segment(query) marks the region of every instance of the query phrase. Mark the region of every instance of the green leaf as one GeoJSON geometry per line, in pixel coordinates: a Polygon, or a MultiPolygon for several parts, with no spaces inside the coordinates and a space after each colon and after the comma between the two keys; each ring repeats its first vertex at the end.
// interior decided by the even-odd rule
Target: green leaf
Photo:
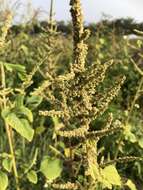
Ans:
{"type": "Polygon", "coordinates": [[[92,178],[96,181],[97,180],[98,181],[102,181],[102,178],[100,174],[100,170],[99,169],[96,165],[92,164],[93,165],[90,165],[89,171],[92,178]]]}
{"type": "Polygon", "coordinates": [[[25,138],[29,141],[32,141],[34,135],[34,131],[29,124],[29,122],[25,119],[19,119],[14,113],[10,113],[5,119],[6,123],[9,125],[18,132],[21,136],[25,138]]]}
{"type": "Polygon", "coordinates": [[[49,181],[52,181],[58,177],[59,177],[62,171],[62,163],[60,159],[56,159],[47,157],[45,158],[44,159],[41,164],[40,170],[45,176],[49,181]]]}
{"type": "Polygon", "coordinates": [[[37,127],[35,131],[35,134],[38,135],[40,135],[47,129],[43,126],[39,126],[41,127],[37,127]]]}
{"type": "Polygon", "coordinates": [[[16,107],[20,108],[19,107],[23,106],[24,102],[24,95],[19,94],[19,96],[18,94],[15,101],[16,107]]]}
{"type": "Polygon", "coordinates": [[[22,81],[25,80],[27,75],[26,76],[26,71],[25,66],[18,64],[14,64],[5,62],[3,63],[6,69],[6,70],[10,72],[15,71],[19,77],[22,81]]]}
{"type": "Polygon", "coordinates": [[[0,152],[0,157],[5,158],[12,158],[12,155],[5,152],[1,153],[0,152]]]}
{"type": "Polygon", "coordinates": [[[8,178],[6,174],[1,171],[0,172],[0,190],[6,190],[6,189],[8,185],[8,178]]]}
{"type": "Polygon", "coordinates": [[[42,102],[43,98],[39,96],[30,96],[32,97],[28,97],[26,101],[26,105],[31,108],[33,109],[38,107],[41,102],[42,102]]]}
{"type": "Polygon", "coordinates": [[[27,177],[30,182],[34,184],[37,184],[38,178],[37,177],[37,173],[33,170],[32,170],[27,173],[27,177]]]}
{"type": "Polygon", "coordinates": [[[137,190],[137,189],[134,183],[129,179],[125,185],[131,190],[137,190]]]}
{"type": "Polygon", "coordinates": [[[143,148],[143,138],[140,138],[138,141],[139,146],[142,148],[143,148]]]}
{"type": "Polygon", "coordinates": [[[27,78],[27,74],[25,72],[21,73],[23,72],[20,73],[19,71],[18,76],[21,80],[21,81],[25,81],[27,78]]]}
{"type": "Polygon", "coordinates": [[[4,119],[7,117],[10,112],[10,109],[8,108],[6,108],[2,110],[1,115],[3,118],[4,119]]]}
{"type": "Polygon", "coordinates": [[[12,159],[8,158],[6,158],[2,161],[2,165],[5,170],[9,172],[11,172],[12,168],[12,159]]]}
{"type": "Polygon", "coordinates": [[[132,132],[132,130],[131,132],[132,128],[131,124],[128,123],[125,127],[124,131],[124,135],[126,140],[132,142],[133,143],[137,142],[137,138],[136,137],[132,132]]]}
{"type": "Polygon", "coordinates": [[[10,72],[14,70],[15,71],[19,72],[24,73],[26,72],[25,67],[25,66],[18,64],[4,63],[4,65],[9,72],[10,70],[10,72]]]}
{"type": "Polygon", "coordinates": [[[20,95],[17,96],[15,102],[15,107],[14,111],[16,112],[16,115],[19,114],[26,116],[30,122],[33,122],[33,115],[31,111],[31,110],[24,106],[24,96],[20,94],[20,95]]]}
{"type": "Polygon", "coordinates": [[[111,165],[106,167],[102,170],[102,174],[105,180],[111,184],[117,186],[121,186],[122,185],[121,182],[121,178],[118,173],[115,166],[113,165],[111,165]]]}
{"type": "Polygon", "coordinates": [[[112,184],[107,180],[103,178],[101,182],[102,186],[103,189],[107,188],[112,190],[112,184]]]}
{"type": "Polygon", "coordinates": [[[131,132],[128,136],[128,140],[133,143],[137,142],[136,136],[131,132]]]}
{"type": "Polygon", "coordinates": [[[24,106],[22,106],[20,107],[16,110],[22,114],[20,115],[22,115],[26,116],[30,123],[31,122],[32,124],[33,120],[33,115],[31,111],[31,110],[24,106]]]}
{"type": "Polygon", "coordinates": [[[21,123],[22,122],[24,127],[23,130],[24,133],[23,136],[24,137],[29,141],[31,142],[33,138],[34,134],[34,131],[31,127],[29,123],[26,119],[21,119],[21,123]]]}

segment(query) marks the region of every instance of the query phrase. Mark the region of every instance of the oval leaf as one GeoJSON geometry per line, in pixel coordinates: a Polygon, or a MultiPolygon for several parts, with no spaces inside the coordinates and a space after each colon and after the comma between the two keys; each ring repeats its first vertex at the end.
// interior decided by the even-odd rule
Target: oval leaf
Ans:
{"type": "Polygon", "coordinates": [[[33,109],[37,108],[42,101],[44,99],[40,96],[31,96],[27,98],[26,105],[31,108],[33,109]]]}
{"type": "Polygon", "coordinates": [[[119,186],[123,185],[121,183],[121,178],[118,173],[115,166],[113,165],[112,165],[105,167],[102,171],[102,173],[104,177],[106,180],[107,181],[111,184],[114,185],[119,186]]]}
{"type": "Polygon", "coordinates": [[[11,172],[12,168],[12,159],[8,158],[6,158],[2,161],[2,165],[5,170],[9,172],[11,172]]]}
{"type": "Polygon", "coordinates": [[[31,142],[32,140],[34,135],[34,131],[31,127],[29,123],[26,119],[22,119],[19,121],[21,121],[24,127],[23,130],[24,132],[23,137],[24,137],[29,141],[31,142]]]}
{"type": "Polygon", "coordinates": [[[61,160],[57,159],[50,158],[46,157],[42,162],[41,165],[40,170],[45,176],[49,181],[52,181],[58,177],[59,177],[62,171],[62,164],[61,160]]]}
{"type": "Polygon", "coordinates": [[[6,190],[6,189],[8,185],[8,178],[6,174],[0,171],[0,190],[6,190]]]}
{"type": "Polygon", "coordinates": [[[29,141],[32,141],[34,133],[34,131],[29,124],[29,122],[25,119],[19,119],[14,113],[10,113],[5,119],[6,123],[9,125],[18,132],[21,136],[25,138],[29,141]]]}
{"type": "Polygon", "coordinates": [[[34,184],[37,184],[38,178],[37,177],[37,173],[33,170],[31,170],[31,171],[27,173],[27,177],[30,182],[34,184]]]}

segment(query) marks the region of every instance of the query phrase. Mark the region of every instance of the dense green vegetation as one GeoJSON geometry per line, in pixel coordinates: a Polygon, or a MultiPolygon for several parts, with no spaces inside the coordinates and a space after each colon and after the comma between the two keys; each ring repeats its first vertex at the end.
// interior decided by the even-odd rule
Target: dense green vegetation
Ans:
{"type": "Polygon", "coordinates": [[[48,22],[39,22],[35,20],[23,25],[11,26],[12,18],[11,12],[6,11],[1,22],[0,51],[0,162],[0,190],[21,190],[64,189],[97,190],[110,189],[119,190],[123,189],[128,190],[143,190],[143,131],[142,127],[143,123],[142,111],[143,105],[142,97],[143,89],[143,55],[142,24],[135,23],[132,19],[123,19],[112,21],[104,20],[97,24],[90,24],[84,28],[79,0],[71,1],[72,23],[66,24],[62,22],[56,23],[51,20],[48,22]],[[130,34],[136,34],[136,37],[128,36],[130,34]]]}

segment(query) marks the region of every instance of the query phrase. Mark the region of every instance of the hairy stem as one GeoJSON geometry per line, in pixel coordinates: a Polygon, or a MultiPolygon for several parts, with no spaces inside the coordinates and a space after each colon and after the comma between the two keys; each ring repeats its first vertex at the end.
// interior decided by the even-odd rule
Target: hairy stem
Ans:
{"type": "MultiPolygon", "coordinates": [[[[15,177],[16,187],[17,190],[20,190],[19,183],[17,168],[16,164],[16,160],[14,150],[13,142],[12,131],[10,127],[5,122],[5,127],[8,140],[9,145],[10,153],[12,157],[12,162],[14,177],[15,177]]],[[[6,88],[5,75],[4,65],[2,63],[1,65],[1,74],[2,88],[4,89],[6,88]]],[[[6,97],[7,96],[3,95],[3,109],[7,108],[6,107],[6,101],[7,103],[6,97]]]]}

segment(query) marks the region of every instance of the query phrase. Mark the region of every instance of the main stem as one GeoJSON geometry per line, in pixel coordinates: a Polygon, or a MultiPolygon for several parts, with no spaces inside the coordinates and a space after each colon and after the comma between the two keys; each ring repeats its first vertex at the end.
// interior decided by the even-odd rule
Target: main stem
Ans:
{"type": "MultiPolygon", "coordinates": [[[[10,126],[5,123],[6,134],[7,134],[9,146],[11,157],[12,155],[12,161],[13,171],[16,183],[16,189],[19,190],[20,190],[19,183],[18,174],[16,164],[16,160],[14,150],[12,136],[12,132],[10,126]]],[[[2,85],[3,89],[5,89],[6,88],[5,75],[4,65],[2,63],[1,65],[1,69],[2,85]]],[[[7,108],[6,107],[6,97],[7,96],[3,95],[3,109],[7,108]]]]}

